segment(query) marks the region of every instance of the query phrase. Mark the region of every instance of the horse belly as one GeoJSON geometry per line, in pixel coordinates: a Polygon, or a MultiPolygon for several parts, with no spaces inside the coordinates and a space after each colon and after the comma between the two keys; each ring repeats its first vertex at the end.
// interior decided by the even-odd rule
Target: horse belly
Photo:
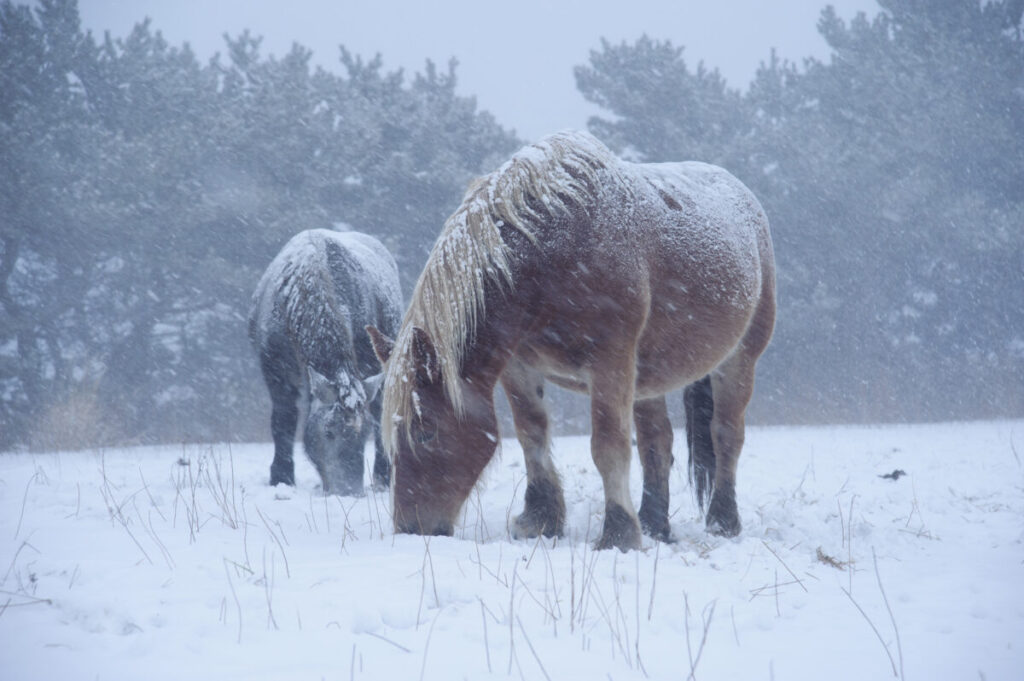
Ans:
{"type": "Polygon", "coordinates": [[[588,392],[590,383],[589,356],[582,348],[583,343],[574,343],[571,339],[558,335],[550,329],[543,331],[521,342],[516,351],[517,357],[529,366],[545,376],[549,380],[561,387],[578,392],[588,392]]]}
{"type": "MultiPolygon", "coordinates": [[[[739,344],[753,311],[739,310],[735,313],[723,314],[713,321],[702,314],[682,323],[677,315],[668,315],[656,307],[649,318],[638,349],[636,387],[636,399],[643,399],[662,395],[690,384],[706,375],[725,360],[739,344]]],[[[593,368],[586,347],[586,337],[558,342],[549,336],[537,335],[517,347],[516,356],[560,387],[578,392],[589,392],[593,368]]]]}
{"type": "Polygon", "coordinates": [[[705,376],[730,356],[741,343],[757,306],[757,299],[752,290],[724,290],[717,286],[695,285],[653,298],[651,310],[639,344],[637,362],[637,397],[644,398],[658,396],[687,385],[705,376]]]}

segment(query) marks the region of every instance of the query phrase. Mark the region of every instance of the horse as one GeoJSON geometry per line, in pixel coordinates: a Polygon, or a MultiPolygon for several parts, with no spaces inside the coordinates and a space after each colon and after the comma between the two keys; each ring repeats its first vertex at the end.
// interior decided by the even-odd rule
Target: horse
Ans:
{"type": "Polygon", "coordinates": [[[270,471],[270,484],[295,484],[293,450],[297,426],[302,415],[304,450],[319,474],[325,494],[357,495],[363,492],[364,447],[370,431],[374,431],[375,449],[372,484],[379,489],[390,484],[390,461],[383,447],[380,423],[382,373],[364,328],[368,323],[396,332],[401,318],[402,303],[397,266],[391,255],[377,239],[363,233],[314,229],[295,234],[268,266],[255,289],[249,320],[249,332],[272,403],[271,426],[275,452],[270,471]]]}
{"type": "Polygon", "coordinates": [[[523,148],[494,172],[474,182],[441,231],[417,283],[397,337],[367,328],[384,369],[383,432],[393,464],[393,517],[395,532],[452,535],[458,512],[498,446],[493,394],[499,381],[507,394],[528,471],[523,512],[513,521],[515,538],[564,535],[565,505],[560,478],[551,459],[549,421],[543,402],[545,381],[589,394],[591,406],[591,454],[604,484],[604,519],[596,548],[639,549],[643,531],[658,540],[672,541],[668,512],[673,433],[666,406],[665,393],[685,387],[691,477],[701,513],[706,508],[706,530],[733,537],[742,529],[735,498],[736,466],[744,439],[744,413],[753,393],[755,365],[772,336],[776,310],[773,248],[767,218],[756,197],[737,179],[720,167],[696,162],[646,164],[625,162],[588,133],[565,131],[523,148]],[[643,470],[643,494],[638,514],[630,497],[631,417],[643,470]]]}

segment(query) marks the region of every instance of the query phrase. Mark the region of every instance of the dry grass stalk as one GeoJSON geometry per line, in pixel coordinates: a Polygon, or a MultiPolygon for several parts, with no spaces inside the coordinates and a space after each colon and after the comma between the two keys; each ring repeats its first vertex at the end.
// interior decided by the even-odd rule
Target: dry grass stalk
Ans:
{"type": "Polygon", "coordinates": [[[702,617],[703,629],[701,640],[695,658],[692,652],[690,638],[689,621],[690,611],[688,599],[688,594],[684,591],[684,612],[685,616],[684,623],[688,655],[690,666],[690,673],[686,680],[691,681],[696,681],[695,673],[707,640],[708,634],[713,617],[717,601],[712,601],[709,605],[705,607],[702,617]]]}
{"type": "Polygon", "coordinates": [[[551,681],[551,679],[543,665],[527,634],[526,630],[518,616],[516,616],[516,621],[519,625],[521,631],[528,646],[543,674],[547,681],[551,681]]]}
{"type": "MultiPolygon", "coordinates": [[[[242,609],[230,575],[230,571],[228,568],[228,561],[225,557],[224,562],[224,568],[234,600],[235,600],[238,619],[238,631],[237,644],[241,645],[242,637],[242,609]]],[[[225,624],[226,622],[226,612],[225,614],[225,624]]]]}
{"type": "Polygon", "coordinates": [[[877,557],[875,553],[874,547],[872,547],[872,555],[876,577],[881,594],[893,627],[896,640],[899,663],[899,678],[904,680],[903,662],[903,658],[899,631],[890,605],[885,592],[878,568],[877,557]]]}
{"type": "Polygon", "coordinates": [[[806,593],[808,590],[802,581],[767,543],[762,540],[762,544],[769,550],[789,573],[806,593]]]}
{"type": "Polygon", "coordinates": [[[264,515],[257,505],[256,510],[266,529],[277,544],[281,550],[286,569],[286,574],[289,579],[291,577],[288,559],[282,542],[272,528],[264,515]]]}

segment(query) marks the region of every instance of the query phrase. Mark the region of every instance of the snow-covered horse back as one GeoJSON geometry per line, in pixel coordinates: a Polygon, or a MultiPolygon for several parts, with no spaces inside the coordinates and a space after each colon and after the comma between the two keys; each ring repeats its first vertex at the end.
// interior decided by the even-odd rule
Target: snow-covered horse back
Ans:
{"type": "Polygon", "coordinates": [[[565,507],[561,484],[550,457],[548,418],[542,401],[544,380],[591,394],[592,456],[604,482],[605,516],[598,547],[639,548],[642,529],[656,538],[669,539],[668,500],[673,437],[664,394],[695,382],[687,397],[691,430],[691,471],[702,494],[713,486],[707,517],[708,530],[731,536],[741,529],[734,493],[736,465],[744,437],[744,412],[752,394],[755,364],[771,337],[775,314],[774,262],[768,222],[759,203],[747,188],[725,170],[701,163],[641,164],[622,162],[591,135],[566,131],[520,150],[497,171],[475,182],[443,228],[417,284],[395,342],[371,331],[377,353],[385,364],[383,431],[394,462],[394,524],[397,532],[450,535],[460,509],[499,441],[492,394],[499,379],[508,395],[527,466],[525,509],[512,528],[516,536],[556,535],[564,532],[565,507]],[[635,423],[645,482],[639,516],[628,493],[631,417],[635,423]]]}
{"type": "Polygon", "coordinates": [[[380,242],[366,234],[320,229],[298,232],[272,261],[255,289],[248,327],[272,401],[271,427],[275,448],[269,483],[294,484],[293,445],[300,414],[304,414],[303,447],[320,475],[325,493],[359,494],[363,491],[364,446],[371,428],[375,434],[374,485],[384,488],[390,480],[390,463],[381,441],[380,414],[382,375],[364,326],[371,324],[396,331],[401,317],[401,297],[397,267],[392,257],[380,242]]]}

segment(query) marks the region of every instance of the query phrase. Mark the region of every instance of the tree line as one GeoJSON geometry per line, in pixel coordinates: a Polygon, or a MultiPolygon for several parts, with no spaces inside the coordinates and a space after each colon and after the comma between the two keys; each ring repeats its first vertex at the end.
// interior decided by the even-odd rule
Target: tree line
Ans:
{"type": "MultiPolygon", "coordinates": [[[[298,45],[280,59],[262,55],[259,38],[246,33],[225,39],[225,53],[203,64],[186,46],[170,46],[148,21],[123,38],[97,38],[82,29],[75,0],[43,0],[31,5],[0,2],[0,449],[163,441],[266,439],[267,399],[244,331],[249,298],[263,268],[292,234],[311,227],[349,227],[377,235],[395,254],[408,293],[446,216],[456,207],[470,179],[494,168],[524,142],[456,90],[456,64],[406,75],[342,50],[338,72],[310,67],[311,52],[298,45]]],[[[844,22],[826,8],[818,25],[834,53],[828,62],[784,63],[770,55],[747,90],[731,89],[714,69],[686,64],[681,47],[645,38],[618,45],[603,43],[576,72],[579,92],[609,113],[591,120],[588,128],[622,155],[640,161],[695,159],[723,164],[760,196],[772,223],[780,275],[777,337],[762,361],[752,418],[761,422],[964,418],[1024,414],[1024,44],[1021,33],[1022,2],[882,0],[879,15],[844,22]]],[[[556,409],[565,428],[586,427],[580,401],[561,399],[556,409]]]]}
{"type": "Polygon", "coordinates": [[[173,47],[146,21],[122,39],[98,40],[82,30],[74,0],[45,0],[35,9],[5,1],[0,7],[0,205],[0,448],[36,440],[87,438],[98,442],[266,438],[266,397],[244,329],[249,300],[261,272],[290,236],[303,229],[346,224],[380,237],[397,257],[407,285],[414,279],[440,226],[471,179],[516,149],[520,142],[470,99],[455,94],[455,64],[440,70],[432,64],[410,78],[343,51],[341,74],[310,68],[311,52],[298,46],[280,59],[262,56],[258,38],[248,34],[227,38],[225,55],[204,64],[186,47],[173,47]]]}
{"type": "Polygon", "coordinates": [[[699,159],[725,166],[748,185],[762,201],[771,222],[779,273],[779,312],[775,338],[759,365],[758,388],[750,414],[774,422],[964,419],[1024,414],[1024,49],[1021,0],[879,0],[880,13],[843,22],[830,6],[822,11],[817,28],[832,50],[829,61],[807,60],[800,67],[769,55],[745,93],[729,87],[716,70],[686,65],[681,47],[645,38],[621,46],[604,43],[575,74],[580,92],[613,115],[592,118],[590,129],[621,152],[643,161],[699,159]]]}

